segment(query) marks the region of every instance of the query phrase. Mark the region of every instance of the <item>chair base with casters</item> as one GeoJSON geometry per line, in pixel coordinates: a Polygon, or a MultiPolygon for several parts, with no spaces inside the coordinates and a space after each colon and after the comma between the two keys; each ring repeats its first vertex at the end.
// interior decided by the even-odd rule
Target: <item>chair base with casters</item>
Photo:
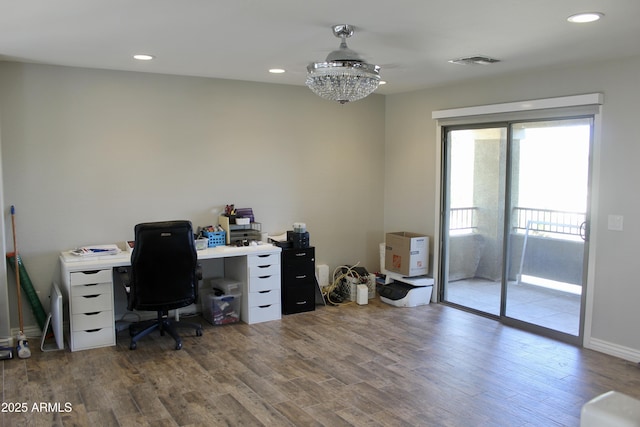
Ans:
{"type": "Polygon", "coordinates": [[[130,324],[129,329],[131,340],[129,348],[134,351],[137,347],[137,341],[156,330],[160,330],[160,335],[164,336],[165,332],[169,334],[175,341],[175,349],[179,351],[182,347],[182,340],[177,331],[178,328],[188,328],[195,329],[196,336],[202,336],[203,332],[201,324],[192,322],[177,321],[169,318],[167,312],[158,311],[157,319],[144,322],[130,324]]]}

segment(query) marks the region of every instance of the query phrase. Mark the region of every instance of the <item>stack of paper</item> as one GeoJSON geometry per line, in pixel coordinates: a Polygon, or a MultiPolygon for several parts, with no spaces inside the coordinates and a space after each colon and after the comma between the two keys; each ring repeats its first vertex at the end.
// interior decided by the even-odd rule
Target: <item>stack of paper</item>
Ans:
{"type": "Polygon", "coordinates": [[[109,255],[116,255],[122,251],[114,244],[109,244],[107,245],[99,245],[87,246],[74,249],[70,253],[77,256],[84,257],[102,256],[109,255]]]}

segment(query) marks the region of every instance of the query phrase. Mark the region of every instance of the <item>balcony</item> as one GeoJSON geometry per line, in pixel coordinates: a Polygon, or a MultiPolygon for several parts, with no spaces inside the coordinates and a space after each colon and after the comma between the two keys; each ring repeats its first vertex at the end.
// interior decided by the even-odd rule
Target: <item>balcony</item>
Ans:
{"type": "MultiPolygon", "coordinates": [[[[583,276],[584,239],[586,215],[582,213],[514,207],[511,212],[511,226],[508,232],[509,245],[508,294],[507,315],[554,329],[577,335],[578,329],[583,276]]],[[[501,291],[502,261],[500,254],[505,230],[492,229],[490,224],[483,224],[483,217],[487,223],[497,222],[493,213],[494,221],[488,220],[489,216],[480,206],[450,209],[449,225],[450,235],[448,247],[449,253],[449,268],[446,300],[499,316],[501,291]]]]}

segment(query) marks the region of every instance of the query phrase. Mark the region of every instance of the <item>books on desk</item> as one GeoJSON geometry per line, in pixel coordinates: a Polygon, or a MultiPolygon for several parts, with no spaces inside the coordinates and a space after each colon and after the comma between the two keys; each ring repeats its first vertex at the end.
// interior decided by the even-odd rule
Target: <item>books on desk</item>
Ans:
{"type": "Polygon", "coordinates": [[[86,246],[74,249],[70,251],[71,254],[76,256],[85,258],[101,256],[114,255],[119,254],[121,251],[116,244],[109,244],[107,245],[100,245],[86,246]]]}

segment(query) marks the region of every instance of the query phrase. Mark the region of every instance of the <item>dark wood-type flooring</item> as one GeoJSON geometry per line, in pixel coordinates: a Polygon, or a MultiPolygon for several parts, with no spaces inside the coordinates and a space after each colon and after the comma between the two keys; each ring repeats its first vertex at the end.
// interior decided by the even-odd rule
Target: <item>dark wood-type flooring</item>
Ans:
{"type": "Polygon", "coordinates": [[[593,397],[614,389],[640,399],[640,370],[636,364],[527,333],[469,313],[436,304],[414,308],[397,308],[372,300],[365,306],[320,307],[314,312],[285,316],[282,320],[253,325],[238,324],[215,327],[205,323],[203,337],[185,333],[183,350],[174,351],[172,338],[155,336],[140,340],[137,351],[128,350],[128,332],[119,333],[117,346],[71,353],[67,350],[41,353],[35,340],[31,339],[32,358],[1,361],[4,411],[9,409],[9,403],[27,404],[26,413],[0,413],[3,426],[423,426],[578,426],[581,406],[593,397]],[[43,402],[50,407],[42,412],[33,409],[43,402]]]}

